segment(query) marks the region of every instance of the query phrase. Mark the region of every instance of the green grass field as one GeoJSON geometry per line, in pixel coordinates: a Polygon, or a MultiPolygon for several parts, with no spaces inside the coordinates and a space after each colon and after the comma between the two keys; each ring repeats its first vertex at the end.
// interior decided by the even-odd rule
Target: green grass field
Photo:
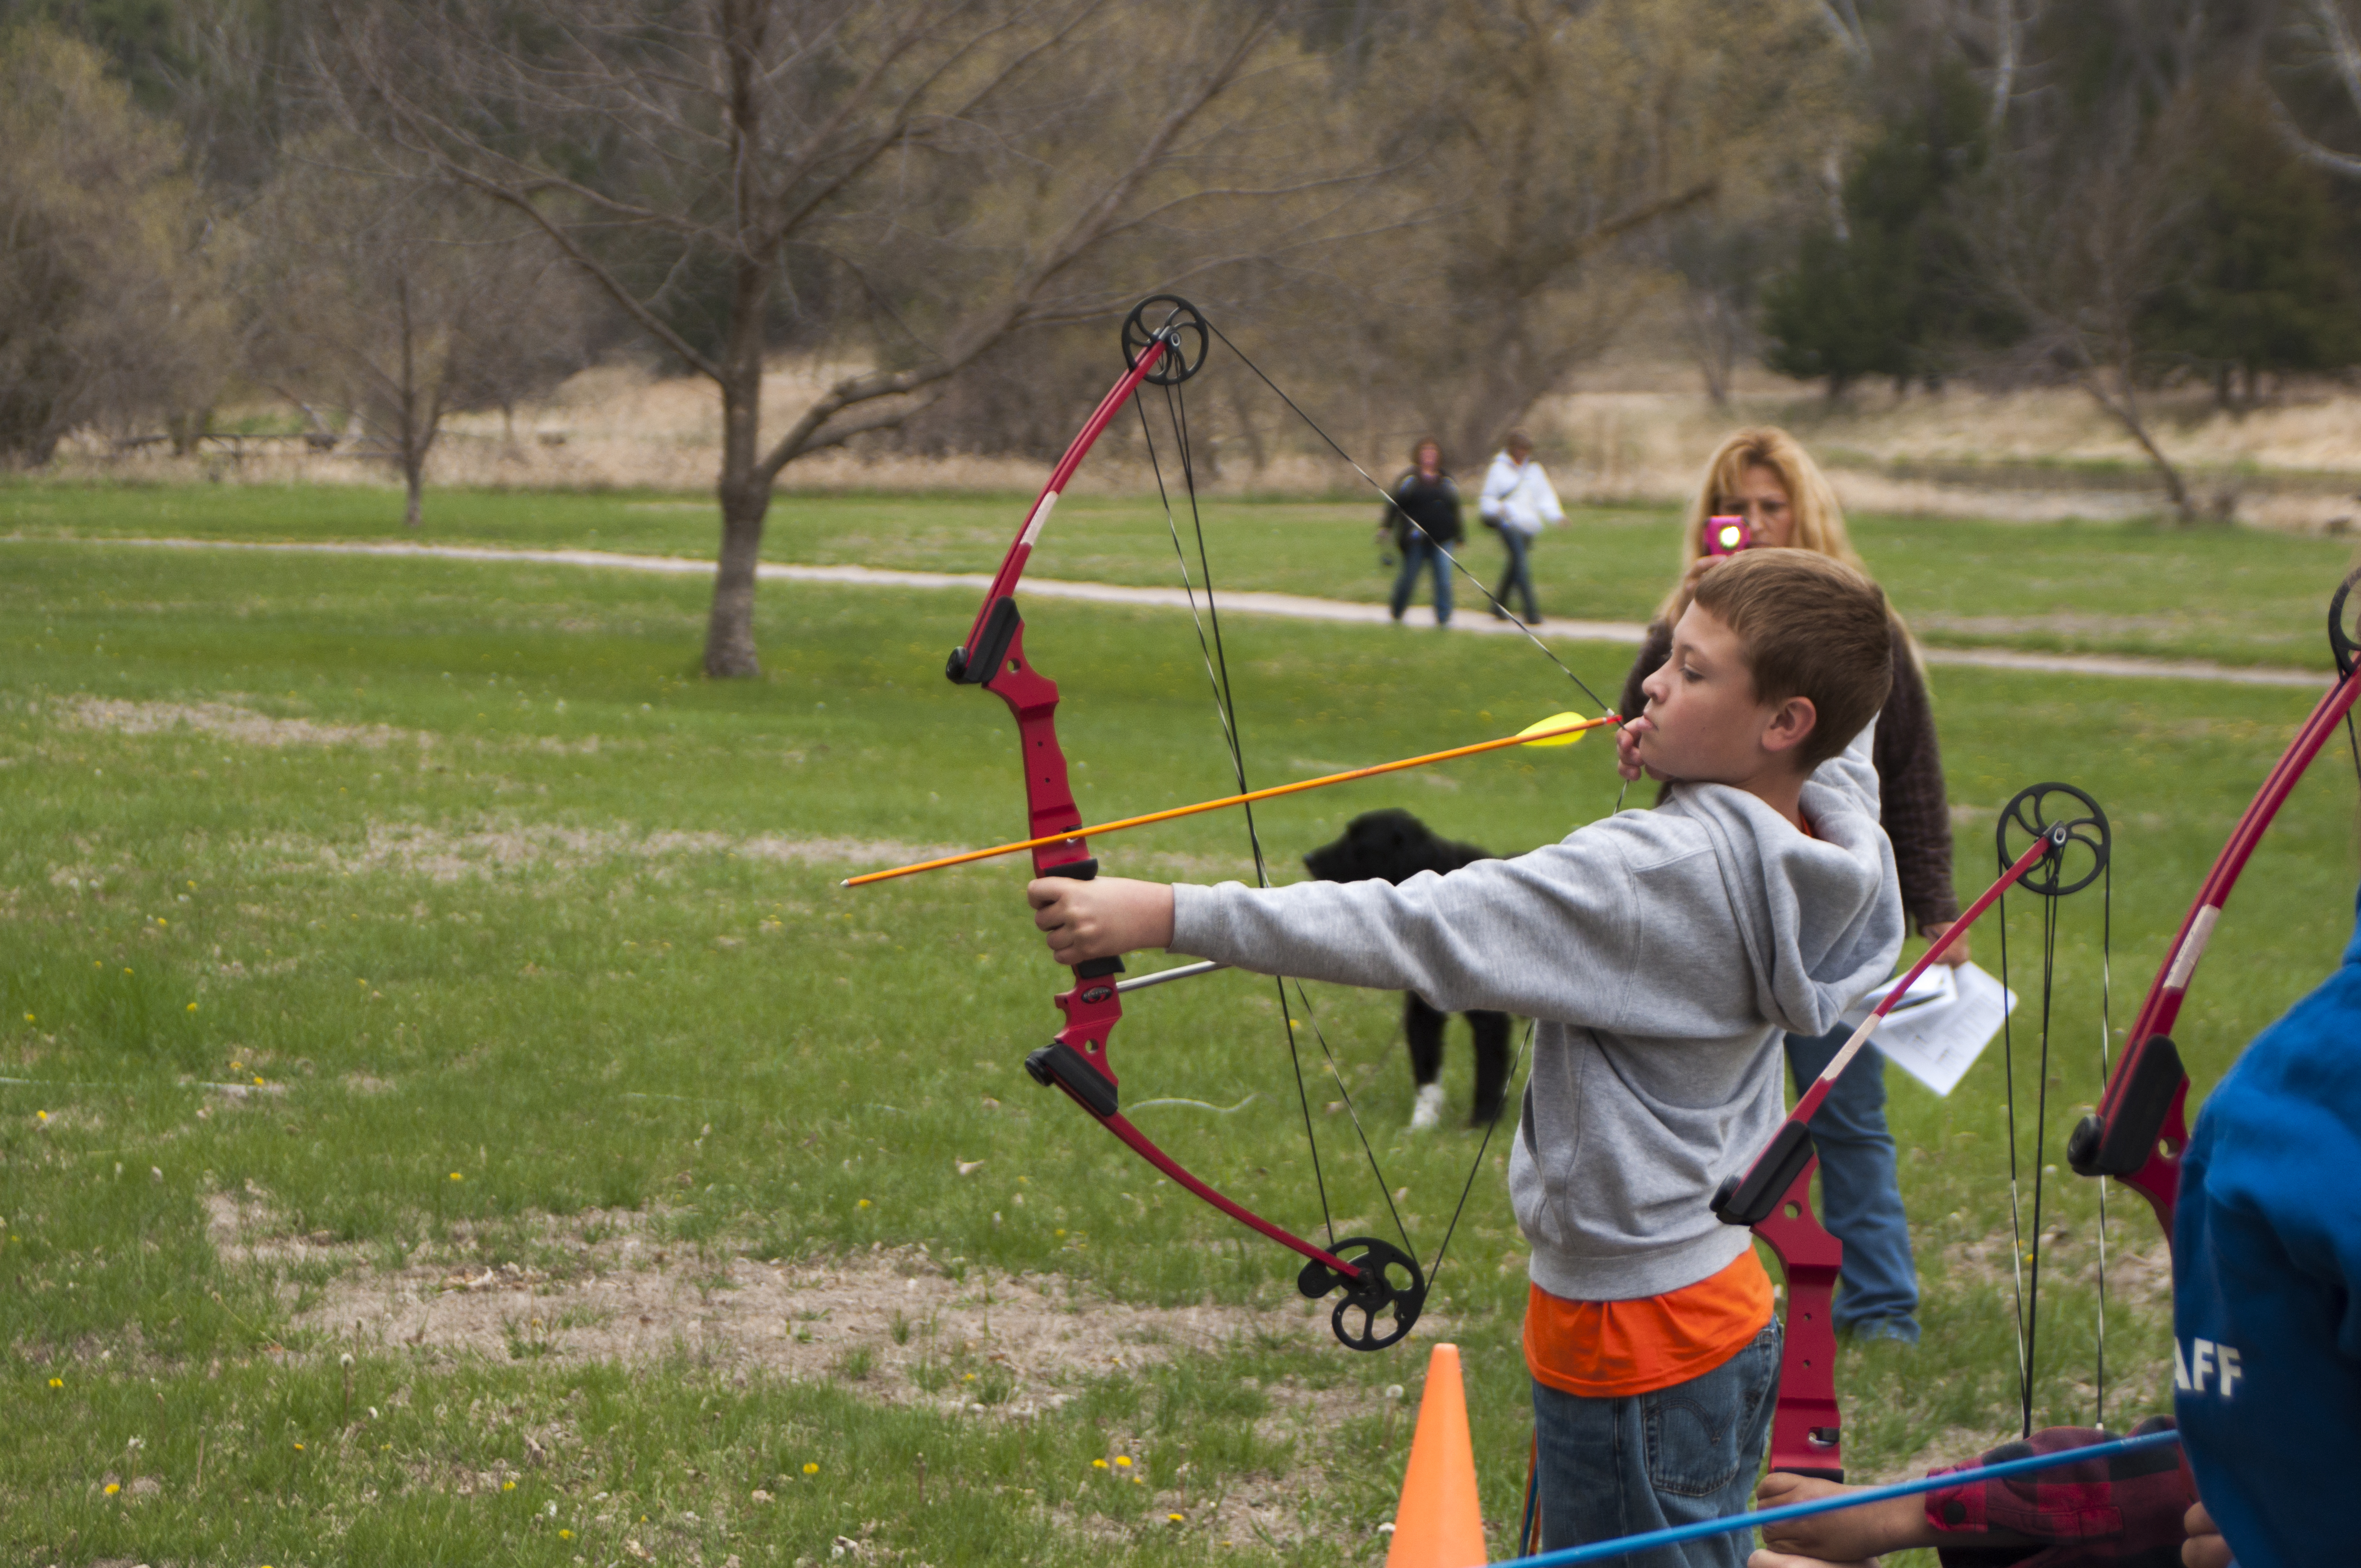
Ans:
{"type": "MultiPolygon", "coordinates": [[[[1522,1249],[1488,1150],[1425,1327],[1409,1346],[1367,1357],[1338,1348],[1291,1292],[1292,1260],[1163,1183],[1021,1071],[1059,985],[1005,862],[848,893],[835,880],[905,850],[990,842],[1022,828],[1014,737],[1000,705],[939,677],[974,607],[963,594],[763,588],[763,679],[720,686],[695,676],[705,605],[697,582],[517,565],[152,553],[66,535],[374,536],[370,492],[95,491],[16,485],[0,494],[15,540],[0,546],[0,1540],[23,1561],[832,1562],[1378,1562],[1429,1339],[1462,1344],[1494,1548],[1510,1545],[1529,1423],[1518,1340],[1522,1249]],[[734,1329],[774,1277],[839,1294],[734,1329]]],[[[1989,877],[1992,811],[2020,785],[2055,777],[2090,788],[2116,822],[2112,1017],[2121,1030],[2213,850],[2310,703],[2304,692],[1942,670],[1936,685],[1966,892],[1989,877]]],[[[1894,1117],[1927,1297],[1924,1346],[1848,1350],[1839,1368],[1856,1473],[1888,1475],[2007,1435],[2016,1400],[2001,1049],[1944,1101],[1893,1074],[1894,1117]]],[[[1880,568],[1969,607],[2009,606],[2020,569],[2182,630],[2092,644],[2310,663],[2342,549],[2254,536],[1895,524],[1861,532],[1880,568]]],[[[1564,705],[1555,671],[1509,641],[1242,620],[1228,629],[1257,784],[1502,733],[1564,705]]],[[[1191,1101],[1138,1116],[1190,1168],[1299,1231],[1320,1219],[1272,992],[1234,974],[1141,993],[1115,1045],[1127,1098],[1191,1101]]],[[[1087,812],[1149,810],[1227,785],[1186,617],[1058,603],[1034,612],[1029,645],[1065,690],[1062,729],[1087,812]]],[[[2287,807],[2234,904],[2178,1030],[2201,1088],[2334,960],[2353,909],[2355,784],[2325,763],[2287,807]]],[[[1586,744],[1299,796],[1257,818],[1280,874],[1358,810],[1396,804],[1503,852],[1554,839],[1615,804],[1608,748],[1586,744]]],[[[1314,987],[1309,1000],[1421,1249],[1432,1253],[1478,1146],[1467,1133],[1412,1141],[1393,998],[1314,987]]],[[[997,502],[883,499],[785,505],[773,541],[782,555],[986,568],[1016,510],[997,502]]],[[[2050,1182],[2036,1420],[2091,1419],[2096,1192],[2070,1176],[2050,1182]]],[[[620,498],[435,497],[436,537],[698,551],[707,525],[620,498]]],[[[2064,909],[2048,1144],[2032,1146],[2033,1034],[2016,1036],[2026,1181],[2096,1092],[2101,907],[2096,888],[2064,909]]],[[[2118,1200],[2108,1225],[2110,1420],[2167,1407],[2162,1258],[2145,1209],[2118,1200]]],[[[1316,587],[1312,537],[1357,547],[1363,508],[1239,508],[1215,548],[1249,545],[1225,586],[1316,587]]],[[[1208,817],[1106,841],[1111,871],[1205,880],[1247,870],[1239,822],[1208,817]]],[[[1147,581],[1161,519],[1095,502],[1060,514],[1072,545],[1043,572],[1147,581]]],[[[1384,1217],[1332,1080],[1314,1075],[1312,1115],[1339,1222],[1384,1217]]],[[[1595,526],[1633,582],[1601,615],[1644,610],[1661,519],[1595,526]]],[[[2017,987],[2034,983],[2035,912],[2013,899],[2017,987]]],[[[1594,685],[1620,679],[1620,649],[1576,660],[1594,685]]]]}
{"type": "MultiPolygon", "coordinates": [[[[2024,525],[1864,516],[1852,520],[1853,536],[1883,585],[1928,642],[2124,653],[2326,668],[2318,585],[2348,570],[2355,554],[2346,541],[2227,530],[2173,530],[2145,523],[2024,525]]],[[[404,540],[398,493],[363,487],[102,487],[20,482],[0,485],[0,533],[26,537],[161,537],[299,540],[404,540]]],[[[774,561],[988,573],[1000,562],[1030,496],[917,495],[832,496],[785,494],[773,505],[764,552],[774,561]]],[[[435,543],[580,548],[709,558],[719,532],[711,498],[660,494],[434,491],[420,538],[435,543]]],[[[1392,583],[1370,541],[1375,502],[1213,500],[1203,508],[1220,586],[1383,602],[1392,583]]],[[[1534,569],[1545,613],[1592,620],[1647,620],[1676,566],[1676,520],[1669,510],[1580,508],[1535,551],[1534,569]]],[[[1175,582],[1170,531],[1155,499],[1076,495],[1062,502],[1031,567],[1038,576],[1129,584],[1175,582]]],[[[1489,582],[1499,573],[1501,551],[1471,520],[1466,562],[1489,582]]],[[[1484,607],[1464,578],[1455,591],[1461,606],[1484,607]]]]}

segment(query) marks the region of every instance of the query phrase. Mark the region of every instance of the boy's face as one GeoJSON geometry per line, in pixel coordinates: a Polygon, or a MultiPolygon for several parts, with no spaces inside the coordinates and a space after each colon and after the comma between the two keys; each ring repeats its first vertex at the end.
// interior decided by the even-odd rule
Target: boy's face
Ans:
{"type": "Polygon", "coordinates": [[[1654,779],[1752,785],[1772,774],[1791,776],[1798,772],[1792,752],[1811,731],[1816,715],[1809,698],[1795,696],[1775,705],[1761,701],[1741,640],[1717,615],[1693,603],[1675,626],[1670,653],[1663,665],[1642,683],[1648,705],[1633,727],[1640,765],[1654,779]]]}

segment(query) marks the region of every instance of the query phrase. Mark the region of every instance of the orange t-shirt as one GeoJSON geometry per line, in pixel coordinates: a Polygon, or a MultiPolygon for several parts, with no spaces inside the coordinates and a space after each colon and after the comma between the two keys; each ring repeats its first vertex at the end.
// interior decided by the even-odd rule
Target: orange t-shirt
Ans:
{"type": "Polygon", "coordinates": [[[1773,1305],[1773,1284],[1752,1247],[1716,1275],[1663,1295],[1622,1300],[1578,1301],[1557,1298],[1532,1285],[1522,1334],[1529,1370],[1534,1380],[1561,1392],[1586,1398],[1619,1398],[1648,1393],[1689,1380],[1722,1364],[1753,1340],[1772,1319],[1773,1305]]]}

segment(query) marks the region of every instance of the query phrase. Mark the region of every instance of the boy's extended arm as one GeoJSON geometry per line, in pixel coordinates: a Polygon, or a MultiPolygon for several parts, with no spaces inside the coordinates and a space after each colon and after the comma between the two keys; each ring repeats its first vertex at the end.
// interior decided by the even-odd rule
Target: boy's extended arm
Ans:
{"type": "Polygon", "coordinates": [[[1054,957],[1064,965],[1161,947],[1252,970],[1378,989],[1415,991],[1447,1012],[1477,1007],[1628,1025],[1610,1001],[1625,992],[1633,906],[1619,856],[1593,846],[1553,845],[1514,861],[1485,861],[1444,878],[1428,872],[1406,883],[1310,882],[1272,889],[1171,885],[1104,877],[1086,882],[1045,877],[1028,884],[1027,897],[1054,957]]]}
{"type": "Polygon", "coordinates": [[[1255,971],[1376,989],[1412,991],[1444,1012],[1486,1009],[1621,1029],[1636,1029],[1643,1023],[1631,995],[1642,905],[1617,839],[1642,830],[1628,827],[1620,834],[1591,829],[1515,859],[1481,861],[1444,876],[1427,872],[1402,883],[1308,882],[1273,889],[1180,885],[1173,889],[1171,948],[1255,971]]]}

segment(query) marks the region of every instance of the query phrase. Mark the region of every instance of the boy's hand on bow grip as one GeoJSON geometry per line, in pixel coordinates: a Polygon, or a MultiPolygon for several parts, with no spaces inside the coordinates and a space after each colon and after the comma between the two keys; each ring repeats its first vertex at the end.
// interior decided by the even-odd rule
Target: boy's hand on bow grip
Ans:
{"type": "Polygon", "coordinates": [[[1026,893],[1038,927],[1043,931],[1056,961],[1070,967],[1094,959],[1115,957],[1144,948],[1169,947],[1173,932],[1173,897],[1169,885],[1118,878],[1101,878],[1086,881],[1045,876],[1030,883],[1026,893]]]}

